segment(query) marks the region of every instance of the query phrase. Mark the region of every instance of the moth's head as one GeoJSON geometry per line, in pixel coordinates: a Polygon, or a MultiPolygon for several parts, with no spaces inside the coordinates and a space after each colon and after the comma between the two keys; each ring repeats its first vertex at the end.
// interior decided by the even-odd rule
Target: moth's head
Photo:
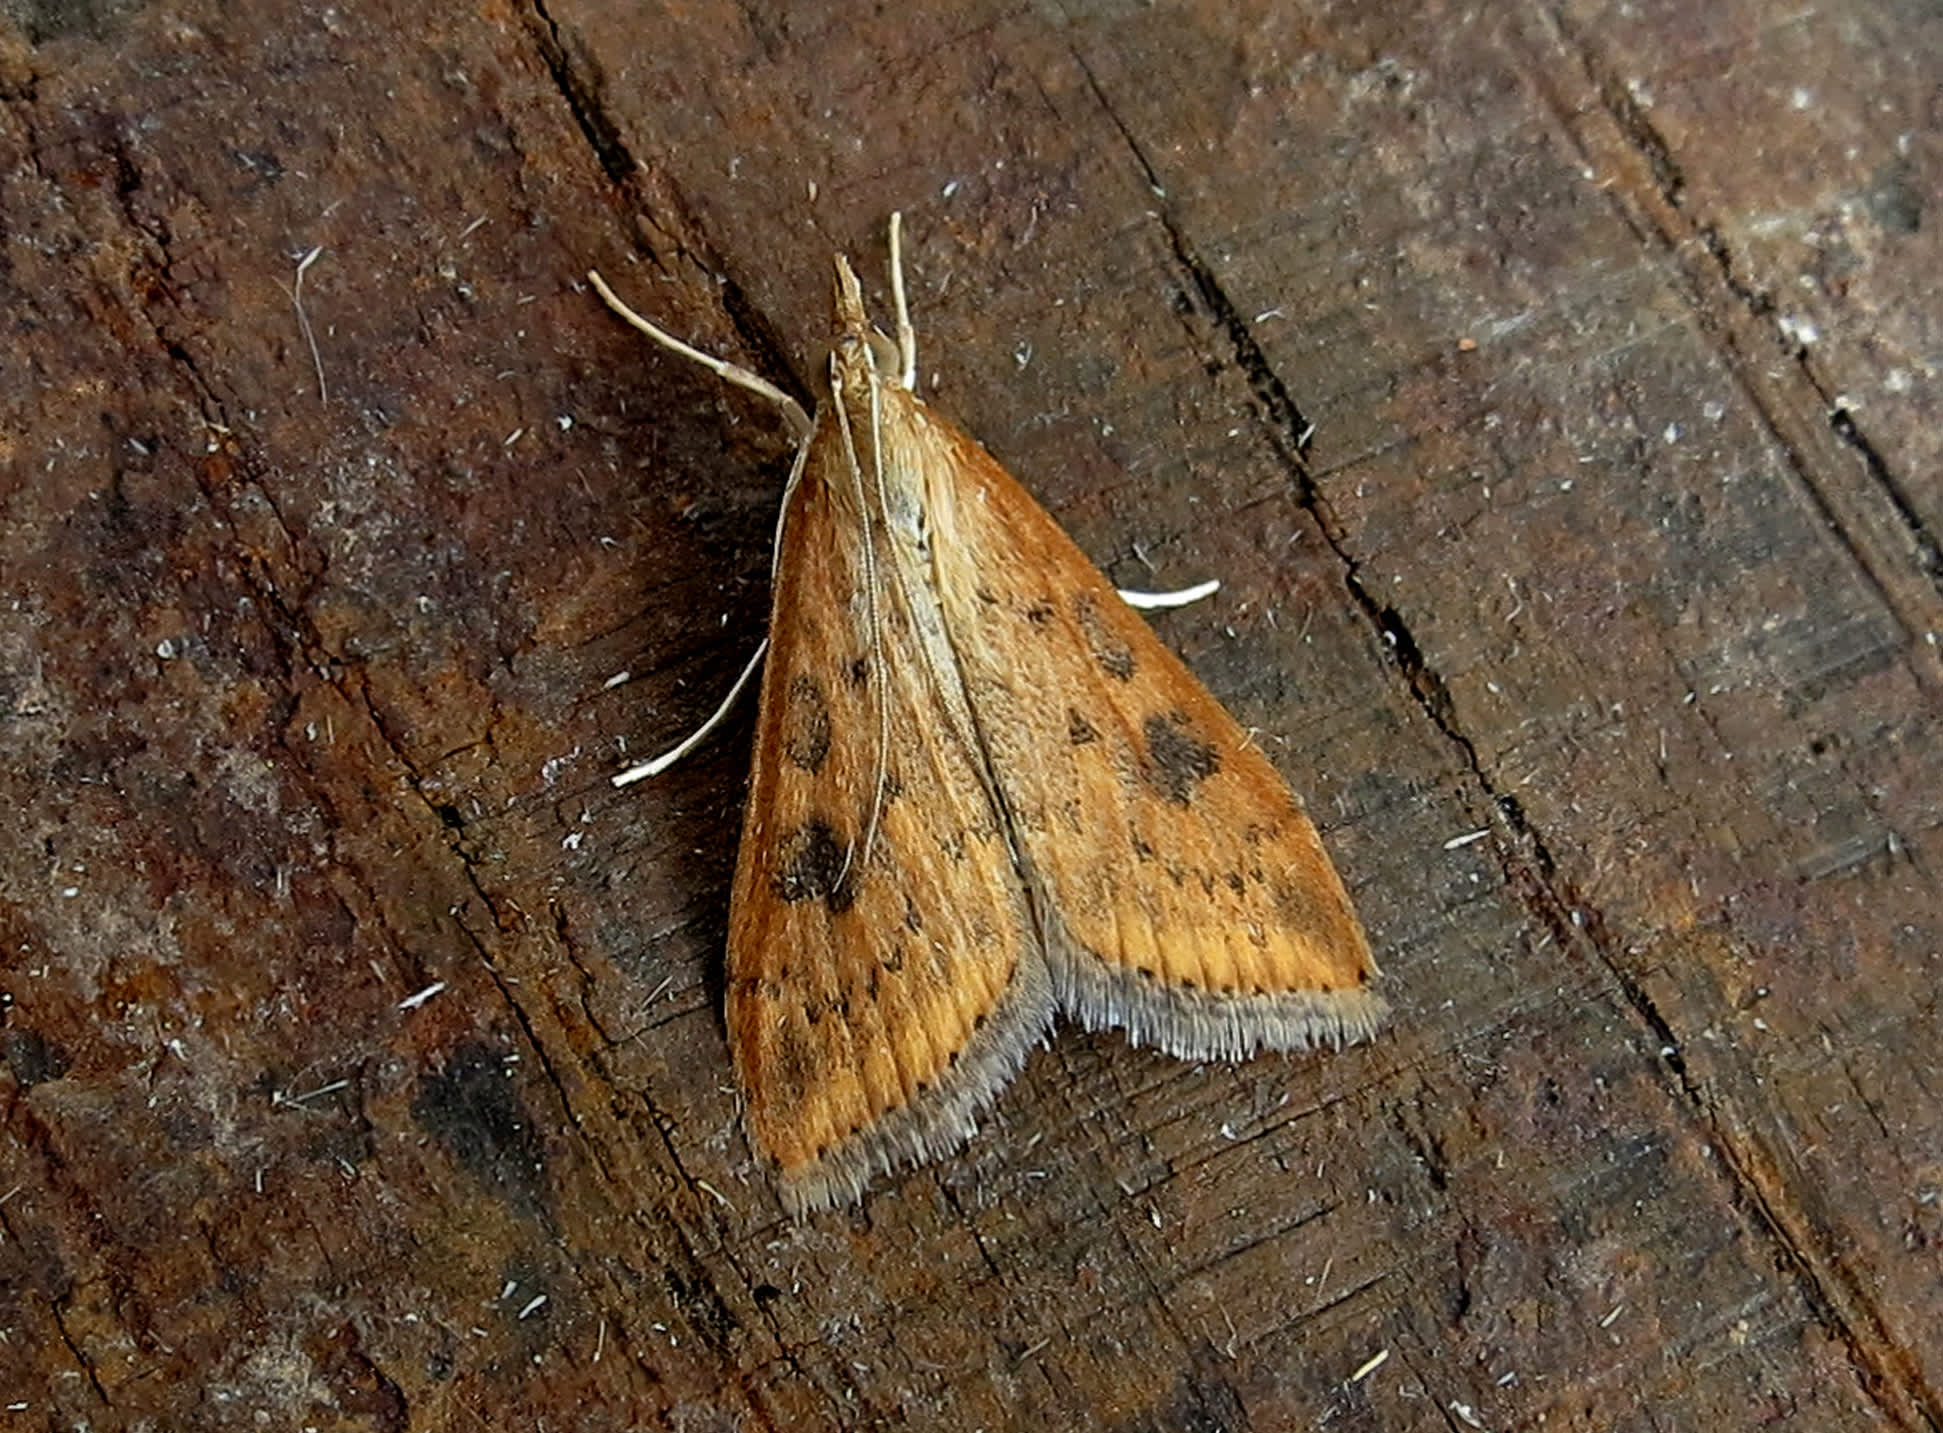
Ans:
{"type": "Polygon", "coordinates": [[[830,353],[829,378],[833,392],[861,396],[874,383],[899,383],[900,361],[894,341],[872,325],[864,309],[859,281],[844,255],[835,257],[834,305],[837,333],[830,353]]]}

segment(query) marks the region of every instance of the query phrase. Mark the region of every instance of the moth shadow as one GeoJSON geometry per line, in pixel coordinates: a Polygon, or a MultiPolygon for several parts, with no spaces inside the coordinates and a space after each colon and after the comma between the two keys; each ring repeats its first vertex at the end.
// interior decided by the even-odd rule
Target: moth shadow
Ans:
{"type": "MultiPolygon", "coordinates": [[[[650,358],[641,382],[610,399],[606,444],[633,485],[616,499],[624,527],[621,577],[603,597],[604,618],[585,671],[630,674],[587,704],[586,739],[635,762],[668,751],[700,728],[724,701],[765,636],[770,604],[770,560],[776,517],[793,456],[788,433],[757,405],[726,397],[714,377],[650,358]],[[724,408],[744,410],[725,424],[724,408]]],[[[704,989],[717,1033],[722,1032],[728,904],[755,728],[756,688],[751,683],[708,737],[668,769],[602,799],[611,830],[606,874],[593,908],[603,949],[645,991],[704,989]]]]}

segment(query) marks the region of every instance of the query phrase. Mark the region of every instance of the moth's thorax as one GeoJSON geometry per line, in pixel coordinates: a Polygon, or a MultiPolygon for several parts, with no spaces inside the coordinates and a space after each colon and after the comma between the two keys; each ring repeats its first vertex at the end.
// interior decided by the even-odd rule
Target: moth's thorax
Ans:
{"type": "Polygon", "coordinates": [[[871,325],[842,331],[831,346],[825,369],[827,392],[819,395],[844,402],[854,414],[861,406],[867,408],[873,388],[889,386],[902,387],[897,350],[892,340],[871,325]]]}
{"type": "Polygon", "coordinates": [[[819,402],[808,477],[831,488],[830,496],[839,508],[856,511],[856,520],[877,527],[919,558],[928,550],[930,512],[939,497],[935,487],[943,472],[937,458],[931,416],[923,403],[900,382],[894,372],[847,371],[833,362],[831,391],[819,402]]]}

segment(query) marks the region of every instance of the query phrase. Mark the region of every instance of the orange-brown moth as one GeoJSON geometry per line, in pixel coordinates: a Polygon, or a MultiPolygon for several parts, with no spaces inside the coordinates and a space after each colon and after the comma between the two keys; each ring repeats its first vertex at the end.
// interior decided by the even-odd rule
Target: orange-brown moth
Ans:
{"type": "MultiPolygon", "coordinates": [[[[750,788],[730,906],[726,1024],[753,1142],[777,1166],[784,1203],[797,1213],[856,1200],[874,1176],[957,1149],[1061,1014],[1091,1030],[1114,1028],[1187,1059],[1234,1058],[1364,1038],[1383,1015],[1369,944],[1311,823],[1272,764],[1046,513],[978,443],[915,396],[916,360],[894,215],[889,228],[896,343],[869,324],[853,269],[836,257],[836,336],[815,418],[759,376],[692,349],[628,310],[594,274],[601,297],[642,332],[777,404],[800,437],[776,535],[770,627],[750,788]]],[[[658,770],[690,743],[617,781],[658,770]]]]}

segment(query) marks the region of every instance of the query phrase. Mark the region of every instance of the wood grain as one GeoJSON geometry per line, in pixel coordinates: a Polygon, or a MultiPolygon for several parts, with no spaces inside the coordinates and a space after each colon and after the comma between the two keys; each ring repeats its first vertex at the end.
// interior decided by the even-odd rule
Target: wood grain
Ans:
{"type": "Polygon", "coordinates": [[[773,1428],[1866,1428],[1943,1426],[1938,960],[1940,552],[1937,17],[1917,7],[1311,5],[761,7],[274,5],[0,6],[0,810],[0,1377],[14,1426],[773,1428]],[[783,1222],[738,1135],[720,1009],[729,874],[753,714],[646,791],[610,793],[609,773],[705,716],[757,642],[788,436],[751,404],[614,325],[575,277],[596,264],[660,320],[808,397],[833,250],[875,275],[888,212],[903,209],[927,389],[1125,586],[1224,580],[1221,598],[1156,625],[1307,796],[1397,996],[1386,1037],[1331,1059],[1199,1068],[1074,1031],[1032,1060],[968,1152],[893,1182],[854,1217],[783,1222]],[[327,400],[291,302],[299,258],[321,246],[302,284],[327,400]]]}

